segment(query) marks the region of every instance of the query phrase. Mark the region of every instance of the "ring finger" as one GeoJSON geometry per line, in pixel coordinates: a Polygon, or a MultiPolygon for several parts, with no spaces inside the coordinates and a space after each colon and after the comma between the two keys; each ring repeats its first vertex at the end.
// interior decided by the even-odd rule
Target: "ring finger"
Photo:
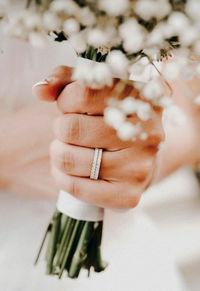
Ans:
{"type": "MultiPolygon", "coordinates": [[[[144,151],[142,155],[140,150],[133,147],[132,148],[126,149],[119,151],[112,152],[106,151],[103,152],[99,176],[100,179],[110,181],[121,181],[122,179],[126,181],[133,181],[137,184],[138,183],[143,183],[147,179],[153,168],[154,158],[151,153],[144,151]],[[131,160],[130,162],[130,157],[135,157],[131,160]]],[[[52,141],[51,148],[50,147],[52,165],[66,174],[69,175],[88,178],[91,172],[94,155],[94,149],[87,148],[66,144],[58,140],[52,141]]]]}
{"type": "MultiPolygon", "coordinates": [[[[52,142],[50,149],[52,165],[56,167],[60,170],[66,174],[75,176],[84,177],[89,177],[91,172],[94,155],[94,149],[86,148],[67,144],[63,143],[58,140],[52,142]]],[[[111,153],[104,151],[102,156],[101,167],[99,175],[99,178],[104,179],[109,179],[109,171],[110,167],[115,167],[114,163],[111,165],[111,153]]]]}

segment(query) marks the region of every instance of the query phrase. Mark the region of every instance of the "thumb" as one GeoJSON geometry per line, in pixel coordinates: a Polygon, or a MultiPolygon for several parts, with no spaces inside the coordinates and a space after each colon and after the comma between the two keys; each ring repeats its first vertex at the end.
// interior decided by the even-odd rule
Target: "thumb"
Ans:
{"type": "Polygon", "coordinates": [[[33,95],[38,98],[42,100],[51,102],[56,101],[57,98],[65,86],[73,82],[71,78],[72,76],[72,68],[65,66],[60,66],[55,68],[51,74],[43,81],[36,83],[32,88],[33,95]]]}

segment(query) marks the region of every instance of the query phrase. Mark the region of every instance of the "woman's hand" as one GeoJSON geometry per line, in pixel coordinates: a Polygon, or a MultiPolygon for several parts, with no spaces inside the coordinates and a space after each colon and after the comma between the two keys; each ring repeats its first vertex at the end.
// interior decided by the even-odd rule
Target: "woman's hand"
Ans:
{"type": "MultiPolygon", "coordinates": [[[[138,203],[143,192],[151,182],[155,169],[156,155],[158,151],[158,147],[163,138],[163,133],[161,123],[161,111],[158,107],[153,111],[152,118],[147,121],[142,123],[142,127],[149,137],[144,141],[138,139],[134,142],[130,141],[124,142],[117,137],[115,130],[108,126],[104,121],[103,112],[109,98],[112,94],[115,87],[119,80],[114,80],[114,84],[112,88],[106,87],[101,90],[92,90],[76,82],[71,82],[69,78],[64,80],[64,76],[69,76],[70,69],[66,67],[60,67],[48,77],[46,83],[34,87],[33,91],[40,99],[52,101],[56,99],[59,110],[63,113],[56,119],[54,128],[55,138],[51,145],[52,172],[60,188],[67,191],[78,198],[89,203],[104,207],[121,208],[128,208],[135,207],[138,203]],[[92,180],[89,178],[93,160],[94,152],[94,148],[104,148],[101,166],[98,180],[92,180]],[[66,82],[67,87],[62,86],[66,82]],[[55,96],[51,93],[56,92],[55,96]]],[[[137,90],[128,85],[124,90],[122,97],[138,94],[137,90]]],[[[136,123],[140,120],[135,116],[129,118],[131,122],[136,123]]]]}

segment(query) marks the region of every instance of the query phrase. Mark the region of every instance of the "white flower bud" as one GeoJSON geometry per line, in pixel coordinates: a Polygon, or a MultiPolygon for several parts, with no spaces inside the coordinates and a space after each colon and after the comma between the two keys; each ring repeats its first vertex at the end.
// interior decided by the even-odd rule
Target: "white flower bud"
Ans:
{"type": "Polygon", "coordinates": [[[107,107],[104,111],[104,119],[106,123],[117,130],[124,122],[125,120],[125,116],[119,109],[111,107],[107,107]]]}
{"type": "Polygon", "coordinates": [[[142,92],[144,96],[147,100],[151,100],[155,101],[162,96],[163,92],[163,89],[159,82],[160,81],[153,80],[149,82],[144,86],[144,87],[142,92]]]}
{"type": "Polygon", "coordinates": [[[125,122],[118,128],[117,133],[117,134],[121,140],[126,141],[136,137],[136,135],[138,135],[141,129],[139,124],[135,125],[131,124],[133,123],[127,122],[125,122]]]}
{"type": "Polygon", "coordinates": [[[108,43],[109,39],[106,33],[104,33],[106,32],[99,29],[95,28],[90,30],[89,29],[87,36],[87,38],[88,44],[95,47],[104,46],[108,43]]]}
{"type": "Polygon", "coordinates": [[[81,8],[77,14],[76,14],[78,19],[82,25],[84,25],[88,27],[94,25],[96,20],[97,20],[95,15],[94,14],[88,7],[83,7],[85,8],[81,8]]]}
{"type": "Polygon", "coordinates": [[[83,33],[80,33],[70,36],[69,41],[70,43],[77,53],[83,53],[86,49],[87,48],[85,36],[83,33]]]}
{"type": "Polygon", "coordinates": [[[149,103],[141,101],[142,100],[138,100],[137,116],[143,121],[148,121],[146,120],[150,119],[151,115],[151,107],[149,103]]]}
{"type": "Polygon", "coordinates": [[[176,125],[176,126],[180,125],[184,125],[186,121],[186,117],[184,112],[177,106],[175,105],[171,105],[164,110],[163,115],[164,120],[172,124],[172,125],[176,125]]]}
{"type": "Polygon", "coordinates": [[[186,28],[182,29],[179,35],[180,40],[181,44],[181,45],[186,46],[188,46],[193,45],[195,41],[199,38],[199,30],[193,25],[191,25],[186,28]]]}
{"type": "Polygon", "coordinates": [[[147,21],[151,19],[153,17],[155,17],[159,19],[163,18],[170,13],[171,9],[171,6],[168,0],[158,0],[160,1],[152,0],[139,0],[141,1],[136,1],[134,9],[137,14],[142,18],[147,21]]]}
{"type": "Polygon", "coordinates": [[[130,53],[135,53],[139,51],[144,48],[144,43],[145,35],[143,30],[141,26],[135,19],[136,18],[129,18],[129,19],[124,22],[124,23],[120,25],[119,30],[120,35],[123,41],[123,46],[126,51],[130,53]]]}
{"type": "Polygon", "coordinates": [[[32,13],[27,13],[26,17],[24,19],[24,23],[27,28],[30,29],[38,28],[38,27],[42,26],[42,19],[41,15],[37,14],[38,13],[30,12],[32,13]]]}
{"type": "Polygon", "coordinates": [[[29,41],[32,46],[39,48],[43,48],[45,46],[46,42],[46,38],[41,33],[37,32],[31,32],[29,35],[29,41]]]}
{"type": "Polygon", "coordinates": [[[172,62],[167,64],[166,64],[163,74],[164,78],[168,81],[174,81],[178,78],[180,71],[180,69],[178,63],[174,62],[172,62]]]}
{"type": "Polygon", "coordinates": [[[127,76],[127,71],[129,62],[124,53],[119,50],[112,50],[108,55],[106,59],[106,61],[111,68],[113,75],[117,75],[117,76],[122,78],[127,76]]]}
{"type": "Polygon", "coordinates": [[[54,0],[50,5],[50,9],[52,12],[61,13],[65,12],[66,13],[69,15],[76,15],[80,8],[79,7],[75,2],[76,1],[68,0],[54,0]]]}
{"type": "Polygon", "coordinates": [[[133,97],[129,96],[130,97],[126,97],[123,101],[120,102],[120,107],[123,112],[127,115],[134,114],[137,112],[138,106],[137,100],[133,97]]]}
{"type": "Polygon", "coordinates": [[[105,63],[98,63],[90,61],[86,62],[79,62],[76,66],[73,73],[73,79],[78,81],[92,88],[97,89],[101,88],[106,85],[109,86],[113,85],[112,84],[112,76],[110,71],[108,67],[105,63]]]}
{"type": "Polygon", "coordinates": [[[199,20],[200,16],[200,1],[198,0],[188,0],[186,4],[186,5],[185,9],[187,14],[193,19],[199,20]]]}
{"type": "Polygon", "coordinates": [[[71,35],[78,33],[80,29],[80,25],[79,24],[76,20],[77,19],[71,18],[67,19],[63,24],[63,29],[66,34],[70,36],[71,35]]]}
{"type": "Polygon", "coordinates": [[[172,28],[173,26],[174,31],[179,32],[184,29],[188,27],[190,23],[190,22],[187,16],[184,14],[180,12],[174,12],[169,16],[168,23],[172,28]]]}
{"type": "Polygon", "coordinates": [[[108,14],[112,16],[116,16],[121,15],[128,9],[129,5],[129,0],[99,0],[99,8],[104,11],[108,14]]]}
{"type": "Polygon", "coordinates": [[[59,30],[61,26],[61,19],[55,14],[51,12],[48,12],[48,11],[43,14],[43,19],[44,27],[48,30],[54,31],[55,30],[59,30]]]}
{"type": "Polygon", "coordinates": [[[93,76],[94,79],[90,86],[94,88],[103,88],[101,87],[108,85],[106,86],[111,86],[113,81],[111,72],[107,64],[103,63],[96,63],[94,67],[93,76]]]}
{"type": "Polygon", "coordinates": [[[164,96],[160,98],[158,102],[158,105],[164,108],[168,107],[172,105],[172,98],[167,96],[164,96]]]}

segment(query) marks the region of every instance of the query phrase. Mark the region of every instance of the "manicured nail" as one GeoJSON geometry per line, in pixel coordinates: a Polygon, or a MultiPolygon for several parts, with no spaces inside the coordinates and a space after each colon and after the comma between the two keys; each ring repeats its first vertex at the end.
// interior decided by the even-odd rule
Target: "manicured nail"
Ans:
{"type": "Polygon", "coordinates": [[[33,89],[34,88],[40,85],[47,85],[50,83],[46,80],[38,82],[37,83],[33,85],[33,89]]]}

